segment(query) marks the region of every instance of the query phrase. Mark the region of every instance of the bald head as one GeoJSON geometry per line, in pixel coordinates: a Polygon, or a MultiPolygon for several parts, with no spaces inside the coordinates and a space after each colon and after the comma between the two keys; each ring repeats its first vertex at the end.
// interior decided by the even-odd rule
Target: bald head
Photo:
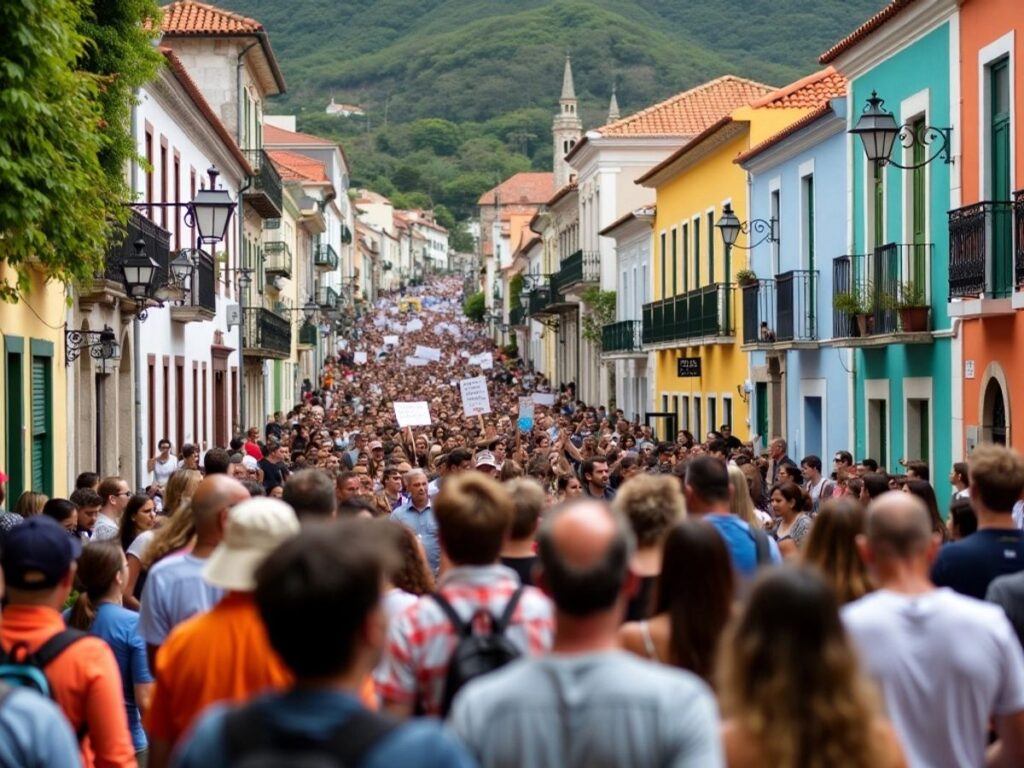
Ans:
{"type": "Polygon", "coordinates": [[[932,542],[932,531],[930,515],[924,503],[913,494],[898,492],[887,492],[874,500],[867,508],[866,536],[868,544],[874,556],[901,559],[911,559],[927,551],[932,542]]]}
{"type": "Polygon", "coordinates": [[[192,499],[192,508],[197,533],[201,536],[208,534],[220,528],[228,510],[237,504],[250,498],[250,494],[239,481],[222,474],[217,474],[204,478],[198,486],[192,499]]]}

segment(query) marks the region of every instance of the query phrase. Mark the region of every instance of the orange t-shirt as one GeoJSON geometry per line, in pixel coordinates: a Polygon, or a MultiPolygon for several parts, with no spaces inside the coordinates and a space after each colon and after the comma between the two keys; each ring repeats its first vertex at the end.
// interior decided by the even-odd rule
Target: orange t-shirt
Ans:
{"type": "MultiPolygon", "coordinates": [[[[58,704],[76,732],[86,723],[88,732],[81,744],[82,761],[86,768],[118,768],[137,765],[124,702],[120,671],[113,652],[102,639],[90,636],[79,640],[69,647],[46,668],[46,675],[58,704]]],[[[17,643],[25,643],[28,653],[34,652],[50,638],[65,629],[64,620],[56,610],[45,606],[9,605],[3,610],[3,620],[0,626],[0,644],[7,653],[17,643]]]]}

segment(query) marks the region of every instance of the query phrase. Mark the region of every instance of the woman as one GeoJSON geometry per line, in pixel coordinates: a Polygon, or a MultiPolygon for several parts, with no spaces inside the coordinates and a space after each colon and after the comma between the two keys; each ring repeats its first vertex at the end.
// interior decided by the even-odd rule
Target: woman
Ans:
{"type": "Polygon", "coordinates": [[[718,667],[718,681],[724,720],[722,732],[726,763],[731,768],[903,768],[906,764],[891,724],[881,718],[869,685],[858,669],[856,656],[844,633],[835,596],[819,575],[809,569],[781,568],[767,571],[755,586],[743,612],[726,631],[718,667]]]}
{"type": "MultiPolygon", "coordinates": [[[[138,565],[141,553],[148,545],[152,534],[146,535],[154,529],[156,521],[155,505],[153,499],[144,494],[137,494],[130,498],[122,514],[120,522],[119,541],[123,550],[127,553],[132,552],[132,557],[129,563],[133,561],[138,565]]],[[[138,611],[145,578],[140,579],[138,566],[133,573],[129,570],[132,591],[124,594],[124,605],[131,610],[138,611]]]]}
{"type": "Polygon", "coordinates": [[[77,509],[76,505],[67,499],[59,498],[49,499],[44,505],[41,513],[52,518],[62,525],[67,532],[73,537],[77,537],[77,509]]]}
{"type": "Polygon", "coordinates": [[[400,558],[399,567],[391,574],[384,593],[383,604],[385,614],[389,621],[403,611],[420,597],[434,592],[434,580],[419,538],[407,527],[389,519],[382,519],[381,524],[391,537],[400,558]]]}
{"type": "Polygon", "coordinates": [[[949,537],[951,541],[957,541],[975,532],[978,524],[977,517],[969,499],[964,497],[953,499],[950,505],[948,521],[949,537]]]}
{"type": "Polygon", "coordinates": [[[904,482],[903,487],[904,491],[916,496],[923,501],[928,510],[931,521],[932,531],[941,535],[943,543],[947,543],[949,539],[949,530],[939,514],[937,499],[933,488],[927,480],[909,479],[904,482]]]}
{"type": "Polygon", "coordinates": [[[736,516],[753,528],[763,529],[772,523],[770,515],[755,509],[751,496],[747,476],[741,468],[732,464],[728,464],[728,472],[732,493],[730,504],[732,514],[736,516]]]}
{"type": "Polygon", "coordinates": [[[582,485],[579,480],[575,475],[566,475],[558,477],[557,484],[557,498],[560,503],[582,495],[582,485]]]}
{"type": "Polygon", "coordinates": [[[797,554],[811,528],[811,519],[806,513],[807,506],[805,492],[798,486],[790,482],[784,482],[773,487],[770,499],[776,523],[771,532],[778,543],[780,552],[785,559],[797,554]]]}
{"type": "Polygon", "coordinates": [[[640,586],[627,607],[626,621],[638,621],[652,616],[654,586],[661,572],[663,543],[668,531],[686,515],[685,504],[678,480],[670,475],[639,475],[622,486],[612,504],[613,508],[627,519],[636,537],[636,547],[630,562],[630,571],[640,579],[640,586]]]}
{"type": "Polygon", "coordinates": [[[18,498],[12,511],[25,519],[31,516],[41,514],[44,506],[48,499],[46,495],[41,493],[30,491],[25,491],[18,498]]]}
{"type": "Polygon", "coordinates": [[[637,655],[688,670],[710,682],[719,640],[730,616],[734,592],[734,573],[729,552],[716,528],[704,520],[684,520],[669,531],[664,542],[661,573],[656,584],[653,616],[648,620],[625,623],[619,633],[621,646],[637,655]]]}
{"type": "Polygon", "coordinates": [[[137,580],[155,564],[165,557],[192,545],[195,532],[193,516],[190,501],[201,479],[199,471],[179,470],[172,477],[168,484],[168,496],[173,492],[178,501],[175,511],[160,528],[154,529],[139,536],[127,552],[129,563],[129,580],[127,586],[135,594],[137,580]],[[133,564],[133,558],[139,565],[133,564]],[[134,575],[138,570],[139,576],[134,575]]]}
{"type": "Polygon", "coordinates": [[[147,662],[146,647],[138,628],[138,614],[124,608],[121,603],[127,578],[127,562],[124,554],[115,542],[92,542],[81,551],[76,574],[76,586],[79,591],[78,597],[66,616],[69,627],[88,632],[104,640],[113,650],[120,669],[128,721],[136,754],[144,760],[148,744],[141,723],[141,716],[148,708],[154,684],[147,662]]]}
{"type": "Polygon", "coordinates": [[[755,462],[744,463],[740,468],[746,478],[748,490],[758,519],[764,521],[765,527],[771,526],[772,521],[770,511],[770,501],[764,489],[764,479],[755,462]]]}
{"type": "Polygon", "coordinates": [[[860,598],[873,589],[864,563],[858,554],[855,541],[858,535],[864,533],[865,519],[863,507],[855,500],[848,497],[824,500],[815,519],[803,551],[803,562],[817,569],[833,590],[839,603],[844,604],[860,598]]]}

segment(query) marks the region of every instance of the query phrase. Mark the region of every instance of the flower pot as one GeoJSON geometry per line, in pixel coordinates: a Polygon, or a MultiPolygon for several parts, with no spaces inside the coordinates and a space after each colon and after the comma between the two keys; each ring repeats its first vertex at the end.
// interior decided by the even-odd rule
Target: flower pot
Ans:
{"type": "Polygon", "coordinates": [[[873,313],[859,313],[855,316],[858,333],[858,335],[862,337],[874,334],[875,318],[873,313]]]}
{"type": "Polygon", "coordinates": [[[900,318],[903,332],[910,333],[926,332],[928,329],[929,307],[912,307],[899,309],[900,318]]]}

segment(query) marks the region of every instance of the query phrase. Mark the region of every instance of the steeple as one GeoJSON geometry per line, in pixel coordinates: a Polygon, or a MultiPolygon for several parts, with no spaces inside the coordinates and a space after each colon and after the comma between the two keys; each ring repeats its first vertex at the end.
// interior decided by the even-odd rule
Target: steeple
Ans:
{"type": "Polygon", "coordinates": [[[607,121],[609,123],[616,121],[620,119],[620,112],[616,94],[616,87],[613,82],[613,86],[610,99],[607,121]]]}
{"type": "Polygon", "coordinates": [[[565,160],[565,156],[579,140],[582,134],[582,124],[577,112],[578,105],[575,93],[570,55],[566,54],[561,95],[559,99],[559,108],[553,120],[552,130],[553,138],[553,166],[555,188],[559,189],[568,183],[571,171],[565,160]]]}
{"type": "Polygon", "coordinates": [[[565,62],[562,90],[560,101],[575,101],[576,97],[574,89],[574,86],[570,55],[567,52],[565,62]]]}

